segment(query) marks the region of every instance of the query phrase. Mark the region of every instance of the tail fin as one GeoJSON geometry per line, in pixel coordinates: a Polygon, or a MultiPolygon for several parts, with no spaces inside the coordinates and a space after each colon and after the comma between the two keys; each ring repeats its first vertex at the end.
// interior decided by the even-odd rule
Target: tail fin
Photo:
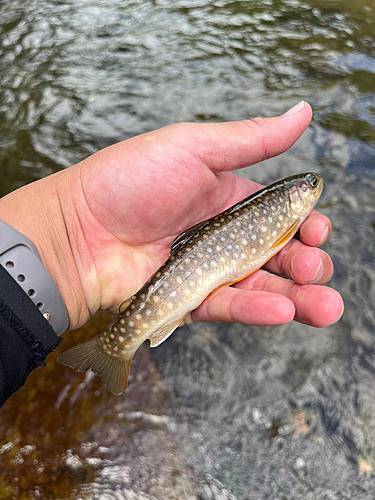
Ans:
{"type": "Polygon", "coordinates": [[[79,366],[78,371],[83,372],[90,369],[100,377],[112,393],[118,395],[123,393],[127,385],[132,355],[127,359],[115,358],[104,352],[100,348],[97,342],[97,336],[88,341],[77,346],[73,347],[62,353],[58,356],[57,361],[72,368],[79,366]]]}

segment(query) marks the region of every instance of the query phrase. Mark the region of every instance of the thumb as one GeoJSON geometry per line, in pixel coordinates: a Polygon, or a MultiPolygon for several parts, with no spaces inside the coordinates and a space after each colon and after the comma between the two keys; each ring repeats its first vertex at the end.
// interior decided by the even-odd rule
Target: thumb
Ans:
{"type": "Polygon", "coordinates": [[[309,124],[312,116],[312,110],[308,103],[302,101],[281,116],[270,118],[258,118],[236,122],[208,124],[192,124],[189,131],[185,129],[188,133],[184,134],[185,148],[189,149],[191,154],[198,158],[214,173],[239,169],[252,165],[282,153],[292,146],[303,133],[309,124]]]}

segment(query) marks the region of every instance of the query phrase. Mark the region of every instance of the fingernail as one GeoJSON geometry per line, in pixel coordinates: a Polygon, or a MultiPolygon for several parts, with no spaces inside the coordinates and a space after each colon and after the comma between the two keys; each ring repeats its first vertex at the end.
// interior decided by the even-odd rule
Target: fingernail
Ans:
{"type": "Polygon", "coordinates": [[[305,107],[305,101],[302,100],[296,105],[290,109],[285,113],[281,116],[287,116],[298,113],[300,111],[305,107]]]}
{"type": "Polygon", "coordinates": [[[320,261],[317,269],[315,274],[311,280],[310,279],[309,283],[314,283],[318,281],[322,277],[324,270],[323,261],[320,257],[320,261]]]}
{"type": "Polygon", "coordinates": [[[328,238],[329,231],[328,227],[326,227],[323,235],[320,241],[317,246],[319,246],[319,247],[325,244],[328,238]]]}

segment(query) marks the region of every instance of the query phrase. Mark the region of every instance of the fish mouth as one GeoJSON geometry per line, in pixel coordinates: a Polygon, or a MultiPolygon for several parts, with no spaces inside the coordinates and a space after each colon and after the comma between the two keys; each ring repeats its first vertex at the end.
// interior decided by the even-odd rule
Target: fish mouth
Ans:
{"type": "Polygon", "coordinates": [[[316,197],[317,201],[319,199],[323,189],[323,180],[322,176],[316,173],[313,174],[313,175],[318,181],[318,183],[315,189],[316,189],[316,197]]]}

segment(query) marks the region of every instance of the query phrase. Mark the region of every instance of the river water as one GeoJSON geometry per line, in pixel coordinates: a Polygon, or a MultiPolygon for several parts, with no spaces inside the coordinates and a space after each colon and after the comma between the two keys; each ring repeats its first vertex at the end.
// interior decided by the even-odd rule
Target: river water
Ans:
{"type": "MultiPolygon", "coordinates": [[[[123,397],[111,396],[96,376],[76,373],[57,364],[55,352],[48,358],[47,367],[33,372],[26,385],[0,409],[0,499],[201,500],[307,500],[374,499],[375,479],[375,168],[375,0],[257,0],[252,2],[221,0],[48,0],[14,0],[0,3],[0,195],[73,164],[101,148],[149,130],[180,121],[202,122],[232,120],[280,114],[303,98],[311,104],[315,114],[310,128],[292,149],[280,157],[242,171],[242,175],[266,184],[291,173],[312,170],[322,173],[326,185],[318,208],[333,220],[334,231],[326,249],[334,260],[335,274],[330,284],[344,295],[346,310],[338,324],[319,330],[295,323],[277,327],[254,327],[220,324],[193,324],[182,329],[154,351],[143,345],[133,362],[129,388],[123,397]]],[[[64,348],[101,331],[113,318],[101,313],[79,331],[65,334],[64,348]]]]}

